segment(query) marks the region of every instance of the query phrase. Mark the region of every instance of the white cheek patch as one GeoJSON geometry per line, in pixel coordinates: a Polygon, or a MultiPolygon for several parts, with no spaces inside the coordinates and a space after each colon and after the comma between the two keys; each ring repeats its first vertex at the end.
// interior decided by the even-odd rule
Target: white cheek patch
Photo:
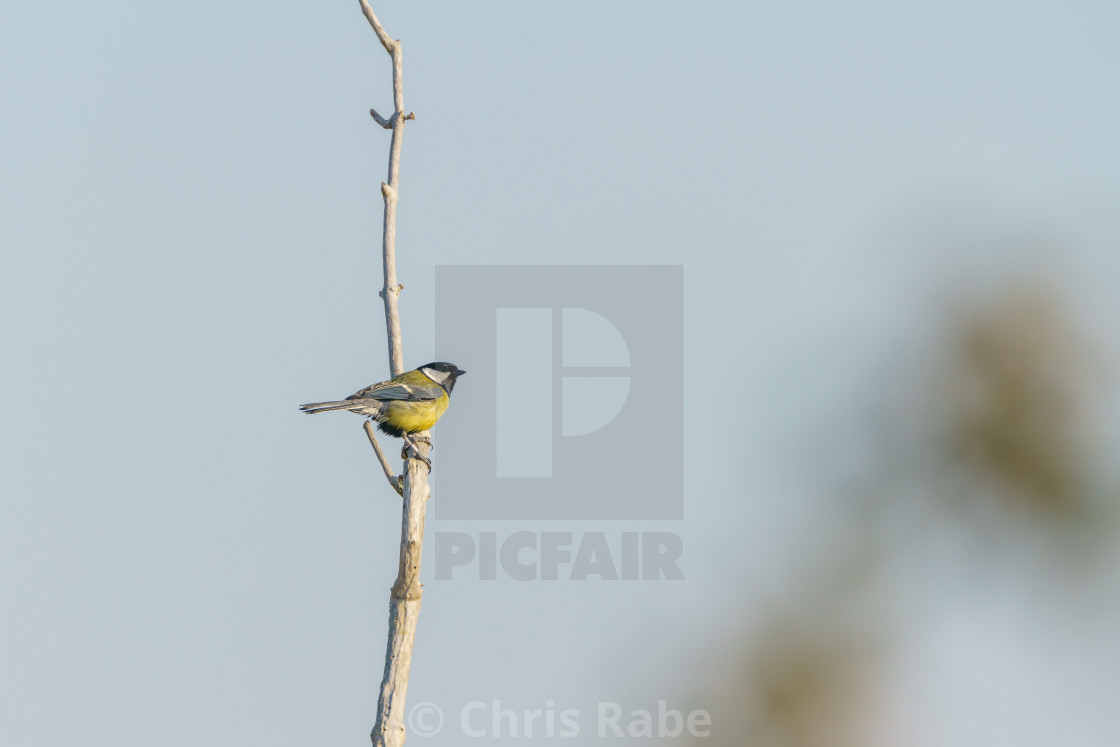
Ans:
{"type": "Polygon", "coordinates": [[[419,370],[437,383],[442,384],[450,374],[445,372],[426,367],[423,367],[419,370]]]}

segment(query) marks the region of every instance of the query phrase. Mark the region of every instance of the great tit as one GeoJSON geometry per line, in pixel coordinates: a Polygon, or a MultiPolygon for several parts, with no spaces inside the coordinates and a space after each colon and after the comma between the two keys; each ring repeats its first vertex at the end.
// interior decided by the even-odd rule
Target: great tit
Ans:
{"type": "MultiPolygon", "coordinates": [[[[364,416],[378,423],[379,429],[390,436],[403,438],[415,451],[415,445],[410,435],[430,429],[447,410],[450,395],[458,377],[466,373],[453,364],[445,362],[433,362],[362,389],[341,401],[320,402],[301,405],[299,409],[310,414],[339,410],[348,410],[364,416]]],[[[421,458],[430,467],[431,462],[421,458]]]]}

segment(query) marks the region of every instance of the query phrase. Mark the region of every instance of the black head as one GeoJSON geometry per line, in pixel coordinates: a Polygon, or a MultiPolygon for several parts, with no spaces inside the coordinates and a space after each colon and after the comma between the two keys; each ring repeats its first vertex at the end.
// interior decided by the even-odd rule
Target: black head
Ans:
{"type": "Polygon", "coordinates": [[[453,389],[456,381],[458,377],[466,373],[465,371],[459,369],[453,364],[445,362],[433,362],[420,367],[419,370],[433,380],[440,384],[442,388],[450,394],[453,389]]]}

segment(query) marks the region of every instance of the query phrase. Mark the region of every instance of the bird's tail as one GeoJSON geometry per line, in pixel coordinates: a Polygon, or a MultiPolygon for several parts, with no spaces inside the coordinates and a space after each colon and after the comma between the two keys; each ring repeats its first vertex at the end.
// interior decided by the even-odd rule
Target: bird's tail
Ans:
{"type": "Polygon", "coordinates": [[[330,411],[343,410],[347,410],[356,406],[355,402],[350,399],[345,401],[337,401],[314,403],[305,404],[300,406],[300,410],[306,413],[311,414],[330,411]]]}

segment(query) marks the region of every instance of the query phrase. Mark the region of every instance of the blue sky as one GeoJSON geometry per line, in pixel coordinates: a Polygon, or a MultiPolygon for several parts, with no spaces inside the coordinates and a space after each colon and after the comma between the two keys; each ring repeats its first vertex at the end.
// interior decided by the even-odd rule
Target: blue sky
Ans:
{"type": "MultiPolygon", "coordinates": [[[[406,109],[417,113],[404,138],[398,242],[406,361],[432,360],[434,267],[443,264],[684,264],[686,412],[686,520],[636,526],[684,537],[686,582],[621,584],[428,582],[409,698],[447,708],[496,698],[512,704],[696,697],[709,641],[749,623],[754,608],[784,585],[788,554],[822,529],[821,505],[839,512],[804,463],[821,433],[842,432],[865,415],[876,377],[909,348],[943,297],[1023,272],[1046,275],[1068,290],[1075,315],[1110,357],[1118,348],[1120,262],[1117,9],[1105,3],[621,3],[440,3],[375,5],[389,33],[404,40],[406,109]]],[[[399,514],[355,422],[306,422],[295,405],[350,392],[387,372],[380,300],[380,198],[389,137],[365,113],[390,110],[389,62],[356,4],[118,2],[12,6],[0,31],[0,226],[6,251],[0,282],[8,405],[0,435],[0,571],[6,611],[0,647],[0,741],[13,745],[130,745],[363,743],[372,721],[384,644],[386,592],[395,574],[399,514]]],[[[914,656],[902,691],[954,724],[940,744],[990,744],[1001,712],[1034,697],[1023,676],[1002,666],[1020,656],[1014,644],[973,682],[998,707],[974,720],[956,685],[968,671],[914,656]]],[[[1110,744],[1117,718],[1091,699],[1101,683],[1086,647],[1042,649],[1078,663],[1065,671],[1083,744],[1110,744]]],[[[944,623],[911,626],[914,653],[931,639],[959,654],[987,648],[1017,611],[1014,600],[991,612],[989,637],[953,634],[971,590],[946,600],[944,623]]],[[[1010,635],[1028,651],[1055,638],[1047,628],[1010,635]]],[[[1047,730],[1024,725],[1016,744],[1051,744],[1047,730]]],[[[1115,594],[1100,615],[1117,621],[1115,594]]],[[[1120,430],[1111,404],[1103,430],[1120,430]]]]}

